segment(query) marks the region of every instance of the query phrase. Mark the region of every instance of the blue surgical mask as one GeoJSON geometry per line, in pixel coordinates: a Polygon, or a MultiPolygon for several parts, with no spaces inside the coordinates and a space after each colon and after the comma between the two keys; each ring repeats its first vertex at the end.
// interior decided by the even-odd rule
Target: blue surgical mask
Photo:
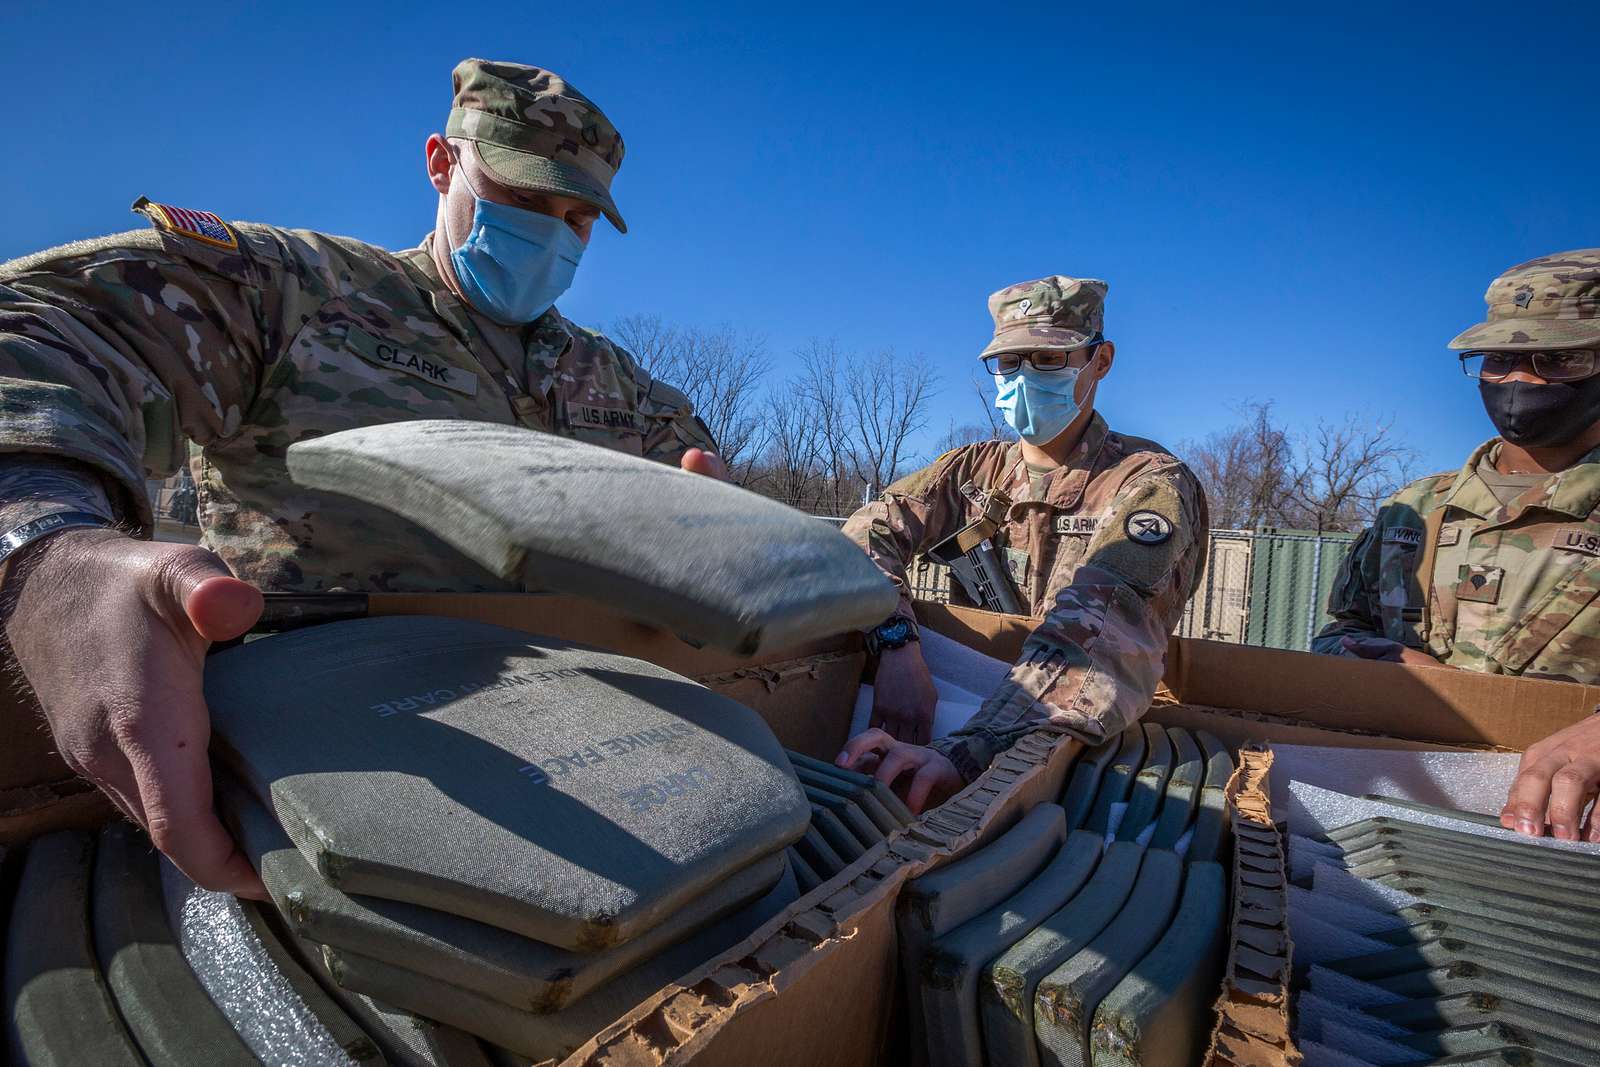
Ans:
{"type": "Polygon", "coordinates": [[[1010,426],[1026,441],[1035,445],[1042,445],[1060,435],[1081,412],[1081,407],[1073,396],[1080,369],[1070,367],[1052,371],[1040,371],[1026,363],[1014,373],[994,376],[998,391],[995,405],[1010,426]]]}
{"type": "Polygon", "coordinates": [[[489,201],[475,195],[475,205],[471,229],[462,245],[450,254],[462,291],[474,308],[500,323],[514,325],[533,321],[552,307],[557,299],[569,288],[586,245],[563,219],[489,201]]]}

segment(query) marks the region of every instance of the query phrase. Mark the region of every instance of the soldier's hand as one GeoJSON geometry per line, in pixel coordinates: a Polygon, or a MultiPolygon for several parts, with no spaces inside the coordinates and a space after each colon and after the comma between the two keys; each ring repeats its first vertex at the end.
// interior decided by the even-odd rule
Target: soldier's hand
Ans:
{"type": "MultiPolygon", "coordinates": [[[[1565,728],[1529,747],[1524,753],[1500,817],[1503,827],[1534,836],[1542,836],[1547,822],[1554,837],[1564,840],[1579,840],[1584,811],[1600,789],[1600,715],[1592,715],[1586,720],[1565,728]]],[[[1587,840],[1600,843],[1600,819],[1591,814],[1586,829],[1587,840]]]]}
{"type": "Polygon", "coordinates": [[[1341,646],[1347,654],[1360,658],[1397,662],[1413,666],[1447,666],[1428,654],[1386,638],[1345,636],[1341,638],[1341,646]]]}
{"type": "Polygon", "coordinates": [[[195,546],[135,541],[109,529],[68,530],[32,546],[6,584],[22,580],[6,630],[17,662],[44,710],[58,750],[71,768],[104,791],[121,810],[147,830],[156,846],[200,886],[265,899],[262,883],[214,814],[208,753],[210,726],[202,688],[203,661],[210,642],[239,637],[260,617],[263,601],[257,589],[232,577],[219,558],[195,546]]]}
{"type": "Polygon", "coordinates": [[[717,453],[691,447],[681,457],[680,466],[683,470],[726,481],[729,477],[725,463],[717,453]]]}
{"type": "Polygon", "coordinates": [[[947,757],[932,749],[898,741],[880,729],[869,729],[849,741],[836,760],[837,765],[864,773],[871,773],[878,779],[897,791],[913,814],[919,814],[926,808],[940,804],[962,789],[965,783],[956,767],[947,757]],[[895,783],[904,777],[906,782],[897,788],[895,783]]]}
{"type": "Polygon", "coordinates": [[[900,648],[885,650],[879,660],[873,685],[873,705],[869,726],[878,727],[895,739],[915,745],[924,745],[930,741],[938,697],[931,675],[920,650],[920,642],[913,641],[900,648]]]}

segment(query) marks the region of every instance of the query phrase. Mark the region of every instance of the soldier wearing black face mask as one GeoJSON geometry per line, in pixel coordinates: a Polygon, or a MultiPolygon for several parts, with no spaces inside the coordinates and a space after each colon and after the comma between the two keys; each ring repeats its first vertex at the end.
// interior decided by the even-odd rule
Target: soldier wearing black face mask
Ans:
{"type": "MultiPolygon", "coordinates": [[[[1538,258],[1503,273],[1487,290],[1488,316],[1450,342],[1468,376],[1477,380],[1484,407],[1500,436],[1478,448],[1459,471],[1423,478],[1388,500],[1346,561],[1330,596],[1332,623],[1316,638],[1318,652],[1594,684],[1600,681],[1600,249],[1585,249],[1538,258]]],[[[1600,841],[1600,818],[1581,826],[1583,811],[1600,786],[1600,720],[1599,715],[1529,748],[1502,819],[1509,829],[1600,841]]]]}

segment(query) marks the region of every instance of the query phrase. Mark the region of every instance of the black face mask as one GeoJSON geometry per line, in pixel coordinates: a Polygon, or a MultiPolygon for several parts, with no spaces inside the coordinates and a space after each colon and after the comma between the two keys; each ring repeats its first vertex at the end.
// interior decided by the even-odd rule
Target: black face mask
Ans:
{"type": "Polygon", "coordinates": [[[1503,438],[1510,443],[1527,447],[1548,447],[1566,444],[1600,420],[1600,374],[1576,382],[1566,383],[1499,382],[1479,380],[1481,398],[1489,417],[1503,438]]]}

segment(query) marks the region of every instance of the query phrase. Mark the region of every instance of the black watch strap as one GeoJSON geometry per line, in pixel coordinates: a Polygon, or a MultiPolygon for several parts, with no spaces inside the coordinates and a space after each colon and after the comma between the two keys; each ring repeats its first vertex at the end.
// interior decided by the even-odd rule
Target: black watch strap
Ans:
{"type": "Polygon", "coordinates": [[[903,614],[896,614],[866,633],[865,640],[868,653],[875,659],[881,656],[882,652],[903,647],[911,642],[920,640],[919,630],[915,620],[903,614]],[[904,634],[895,640],[890,640],[881,632],[887,629],[901,629],[895,624],[901,624],[904,628],[904,634]]]}

